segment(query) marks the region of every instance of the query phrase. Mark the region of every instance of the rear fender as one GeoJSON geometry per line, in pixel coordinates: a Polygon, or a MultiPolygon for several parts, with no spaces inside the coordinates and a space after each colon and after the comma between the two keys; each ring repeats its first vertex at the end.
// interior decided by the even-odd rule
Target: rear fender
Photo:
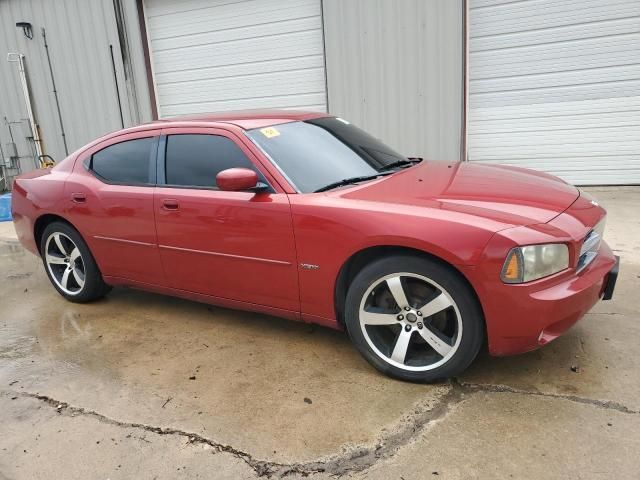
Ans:
{"type": "Polygon", "coordinates": [[[26,249],[39,256],[39,250],[35,240],[34,227],[37,219],[44,215],[49,214],[64,216],[65,205],[64,192],[64,185],[68,172],[58,172],[40,169],[18,176],[14,181],[13,186],[11,207],[14,224],[18,239],[26,249]]]}

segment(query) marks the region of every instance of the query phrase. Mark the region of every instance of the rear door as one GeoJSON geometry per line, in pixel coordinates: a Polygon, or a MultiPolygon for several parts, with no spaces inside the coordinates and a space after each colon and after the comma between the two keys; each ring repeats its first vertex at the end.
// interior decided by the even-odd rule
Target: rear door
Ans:
{"type": "Polygon", "coordinates": [[[156,155],[160,129],[121,135],[99,144],[84,152],[76,161],[73,174],[69,176],[65,186],[65,195],[68,201],[67,217],[76,226],[91,249],[103,275],[141,283],[161,285],[165,283],[157,245],[153,206],[153,193],[155,185],[156,155]]]}
{"type": "Polygon", "coordinates": [[[160,253],[168,280],[172,288],[238,301],[298,312],[299,302],[295,247],[289,200],[244,143],[232,133],[225,130],[210,128],[172,128],[164,130],[159,150],[158,185],[155,195],[155,215],[160,253]],[[216,185],[216,174],[223,170],[234,167],[255,169],[261,181],[270,185],[270,190],[262,193],[220,191],[216,185]]]}

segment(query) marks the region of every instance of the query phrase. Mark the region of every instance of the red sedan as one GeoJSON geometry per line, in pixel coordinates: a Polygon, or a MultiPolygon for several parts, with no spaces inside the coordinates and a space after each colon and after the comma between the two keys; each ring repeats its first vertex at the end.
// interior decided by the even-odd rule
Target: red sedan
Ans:
{"type": "Polygon", "coordinates": [[[88,302],[104,296],[112,286],[128,286],[240,309],[251,310],[347,330],[357,349],[375,368],[394,377],[415,381],[429,381],[458,374],[472,363],[485,340],[492,355],[505,355],[528,351],[550,342],[568,329],[600,299],[612,298],[619,262],[602,240],[606,211],[581,191],[548,174],[512,167],[407,158],[341,118],[309,112],[240,112],[155,122],[109,134],[75,152],[52,169],[32,172],[15,179],[12,208],[16,229],[23,245],[41,258],[53,286],[69,301],[88,302]]]}

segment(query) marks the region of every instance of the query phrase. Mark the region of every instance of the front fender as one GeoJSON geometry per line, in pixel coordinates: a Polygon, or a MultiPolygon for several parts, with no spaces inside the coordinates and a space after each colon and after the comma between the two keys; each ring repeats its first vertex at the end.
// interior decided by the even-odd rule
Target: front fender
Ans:
{"type": "Polygon", "coordinates": [[[344,202],[332,205],[323,200],[320,205],[309,204],[302,196],[291,196],[292,213],[298,260],[301,311],[303,315],[336,320],[335,304],[334,300],[336,280],[342,267],[353,255],[368,248],[382,246],[397,246],[422,251],[455,266],[471,266],[476,264],[494,232],[477,220],[473,222],[465,222],[465,217],[455,213],[444,215],[440,210],[435,217],[429,217],[429,209],[408,208],[403,211],[384,212],[363,208],[344,208],[344,202]]]}

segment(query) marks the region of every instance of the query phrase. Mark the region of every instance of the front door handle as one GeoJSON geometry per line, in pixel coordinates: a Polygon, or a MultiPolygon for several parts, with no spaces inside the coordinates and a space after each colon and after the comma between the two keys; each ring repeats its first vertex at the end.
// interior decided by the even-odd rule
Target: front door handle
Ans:
{"type": "Polygon", "coordinates": [[[73,202],[78,203],[85,203],[86,201],[86,195],[83,193],[72,193],[71,197],[73,202]]]}
{"type": "Polygon", "coordinates": [[[166,210],[169,210],[174,211],[179,209],[179,203],[177,200],[173,199],[164,199],[162,202],[162,208],[166,210]]]}

